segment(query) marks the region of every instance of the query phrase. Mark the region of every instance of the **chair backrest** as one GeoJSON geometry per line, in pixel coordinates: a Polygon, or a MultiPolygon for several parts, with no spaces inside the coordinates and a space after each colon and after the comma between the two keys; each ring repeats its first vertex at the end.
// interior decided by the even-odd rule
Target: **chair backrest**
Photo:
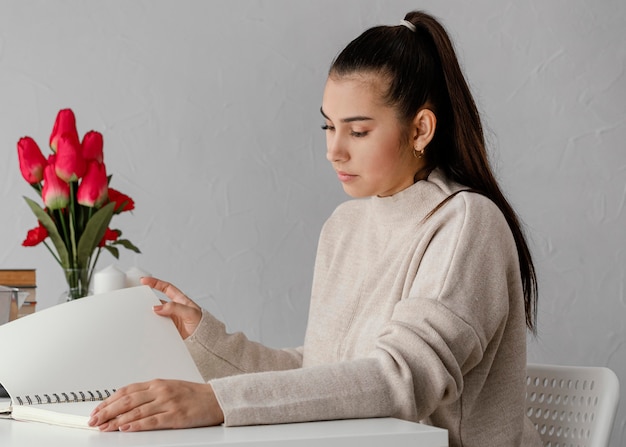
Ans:
{"type": "Polygon", "coordinates": [[[537,428],[545,447],[607,447],[610,437],[619,399],[619,381],[613,370],[603,367],[559,366],[555,365],[529,364],[527,368],[526,397],[526,413],[537,428]]]}

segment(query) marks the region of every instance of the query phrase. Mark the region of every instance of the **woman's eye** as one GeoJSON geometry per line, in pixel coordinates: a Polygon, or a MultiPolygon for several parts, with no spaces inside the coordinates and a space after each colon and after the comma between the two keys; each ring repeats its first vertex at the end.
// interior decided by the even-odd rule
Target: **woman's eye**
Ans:
{"type": "Polygon", "coordinates": [[[368,133],[367,131],[359,132],[355,131],[351,131],[351,135],[358,138],[361,137],[365,137],[368,133]]]}
{"type": "MultiPolygon", "coordinates": [[[[357,138],[364,137],[370,132],[367,131],[360,131],[362,132],[351,130],[350,135],[357,138]]],[[[335,131],[335,127],[331,125],[327,124],[324,124],[320,127],[325,131],[335,131]]]]}

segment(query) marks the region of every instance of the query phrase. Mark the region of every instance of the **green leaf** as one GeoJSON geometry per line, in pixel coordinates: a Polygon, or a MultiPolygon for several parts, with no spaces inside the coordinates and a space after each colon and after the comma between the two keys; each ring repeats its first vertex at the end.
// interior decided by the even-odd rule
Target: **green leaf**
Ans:
{"type": "Polygon", "coordinates": [[[114,242],[113,241],[113,245],[121,245],[125,248],[129,250],[133,251],[137,253],[141,253],[141,252],[138,247],[137,247],[130,241],[126,239],[119,239],[114,242]]]}
{"type": "Polygon", "coordinates": [[[105,245],[103,248],[107,250],[117,259],[119,259],[119,251],[116,247],[109,245],[105,245]]]}
{"type": "Polygon", "coordinates": [[[101,208],[90,218],[78,243],[77,258],[78,266],[86,266],[90,257],[98,245],[104,235],[113,215],[114,203],[109,203],[101,208]]]}
{"type": "Polygon", "coordinates": [[[57,251],[57,252],[63,268],[69,268],[69,255],[65,244],[59,233],[55,223],[53,220],[38,204],[28,197],[23,197],[37,218],[46,229],[57,251]]]}

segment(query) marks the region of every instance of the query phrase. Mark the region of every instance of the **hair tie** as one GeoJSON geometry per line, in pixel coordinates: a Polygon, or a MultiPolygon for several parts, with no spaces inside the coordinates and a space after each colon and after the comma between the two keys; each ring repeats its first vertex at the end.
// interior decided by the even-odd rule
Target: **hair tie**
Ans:
{"type": "Polygon", "coordinates": [[[400,21],[400,25],[402,25],[409,29],[411,31],[415,33],[416,31],[416,26],[412,23],[411,22],[404,19],[400,21]]]}

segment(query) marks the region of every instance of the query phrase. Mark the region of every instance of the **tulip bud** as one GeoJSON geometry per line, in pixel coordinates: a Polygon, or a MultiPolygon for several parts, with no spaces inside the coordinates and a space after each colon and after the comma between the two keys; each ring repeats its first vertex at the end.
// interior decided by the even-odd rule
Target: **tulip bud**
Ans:
{"type": "Polygon", "coordinates": [[[77,200],[80,205],[91,207],[99,207],[105,202],[108,197],[108,182],[105,165],[94,160],[93,160],[88,163],[87,171],[80,184],[77,191],[77,200]]]}
{"type": "Polygon", "coordinates": [[[58,142],[62,135],[68,134],[73,138],[78,141],[79,137],[77,132],[75,116],[71,109],[63,109],[58,112],[50,138],[50,147],[53,152],[57,152],[58,146],[58,142]]]}
{"type": "Polygon", "coordinates": [[[82,152],[84,160],[95,160],[101,163],[103,162],[103,138],[101,133],[92,130],[86,133],[83,138],[82,145],[82,152]]]}
{"type": "Polygon", "coordinates": [[[86,163],[82,154],[82,149],[79,140],[70,134],[63,134],[58,140],[58,144],[55,163],[56,173],[60,178],[67,182],[78,180],[84,176],[86,168],[86,163]]]}
{"type": "Polygon", "coordinates": [[[59,209],[67,207],[69,200],[70,190],[68,184],[57,176],[54,165],[47,165],[44,170],[44,183],[42,191],[42,199],[47,208],[51,210],[59,209]]]}
{"type": "Polygon", "coordinates": [[[23,177],[28,183],[33,184],[41,182],[43,178],[43,170],[47,164],[46,160],[36,142],[30,137],[23,137],[18,142],[17,146],[20,170],[23,177]]]}

